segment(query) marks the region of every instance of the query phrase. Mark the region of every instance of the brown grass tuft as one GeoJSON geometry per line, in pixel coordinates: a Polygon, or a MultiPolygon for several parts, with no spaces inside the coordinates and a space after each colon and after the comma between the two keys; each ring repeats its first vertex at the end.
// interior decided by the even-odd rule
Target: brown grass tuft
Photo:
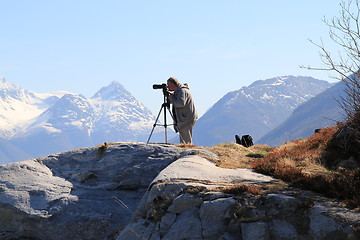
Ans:
{"type": "Polygon", "coordinates": [[[258,195],[262,193],[262,190],[258,187],[246,184],[240,184],[242,185],[233,186],[222,189],[222,192],[237,195],[239,195],[245,192],[252,193],[250,194],[258,195]]]}
{"type": "Polygon", "coordinates": [[[341,169],[337,171],[332,171],[326,168],[322,165],[324,153],[331,138],[338,129],[338,127],[331,127],[323,130],[306,139],[296,140],[276,148],[266,157],[254,163],[253,168],[259,172],[265,174],[270,175],[283,180],[296,187],[309,190],[323,194],[328,197],[336,198],[345,202],[350,207],[360,207],[360,169],[352,170],[347,170],[341,169]]]}
{"type": "Polygon", "coordinates": [[[216,162],[217,166],[225,168],[251,168],[252,165],[256,160],[265,156],[271,151],[270,147],[266,145],[255,145],[248,148],[244,147],[241,145],[234,143],[220,144],[215,146],[209,149],[219,154],[220,160],[216,162]]]}
{"type": "MultiPolygon", "coordinates": [[[[211,159],[205,156],[204,157],[213,162],[219,167],[228,168],[251,168],[253,163],[258,159],[264,157],[271,152],[272,148],[266,145],[255,145],[248,148],[238,144],[234,143],[223,143],[212,147],[203,147],[199,146],[195,148],[210,150],[215,153],[219,156],[219,159],[211,159]]],[[[186,145],[180,144],[182,145],[176,145],[183,148],[193,148],[193,145],[186,145]]]]}

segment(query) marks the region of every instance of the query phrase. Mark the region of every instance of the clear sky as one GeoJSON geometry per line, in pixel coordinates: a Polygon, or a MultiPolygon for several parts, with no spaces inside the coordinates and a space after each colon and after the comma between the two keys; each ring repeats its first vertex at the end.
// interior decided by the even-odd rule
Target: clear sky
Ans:
{"type": "Polygon", "coordinates": [[[313,71],[302,69],[298,65],[322,66],[318,48],[311,44],[308,39],[320,42],[321,37],[327,44],[328,28],[322,21],[324,17],[329,19],[338,15],[340,8],[338,0],[259,0],[252,1],[234,0],[126,0],[0,0],[0,75],[26,89],[39,93],[44,93],[61,90],[82,94],[89,98],[98,90],[114,81],[119,82],[156,115],[162,103],[162,91],[152,89],[153,83],[163,83],[171,76],[177,77],[181,83],[189,83],[200,116],[227,93],[248,85],[255,81],[286,75],[310,76],[332,82],[328,72],[313,71]]]}

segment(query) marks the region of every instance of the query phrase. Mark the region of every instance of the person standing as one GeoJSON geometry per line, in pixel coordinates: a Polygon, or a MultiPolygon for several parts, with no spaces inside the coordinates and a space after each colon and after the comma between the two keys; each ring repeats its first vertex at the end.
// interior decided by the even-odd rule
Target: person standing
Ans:
{"type": "Polygon", "coordinates": [[[170,102],[173,106],[174,126],[176,131],[178,131],[180,136],[180,143],[187,144],[192,144],[192,131],[196,121],[198,117],[194,102],[191,95],[189,87],[187,84],[181,84],[175,77],[171,77],[167,80],[167,84],[169,91],[174,91],[168,95],[168,97],[170,102]]]}

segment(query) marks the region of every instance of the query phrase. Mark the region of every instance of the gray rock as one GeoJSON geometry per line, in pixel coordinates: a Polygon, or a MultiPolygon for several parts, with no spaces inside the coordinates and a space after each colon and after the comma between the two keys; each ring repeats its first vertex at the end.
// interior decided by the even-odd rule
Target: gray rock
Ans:
{"type": "Polygon", "coordinates": [[[126,144],[112,145],[102,149],[97,148],[78,149],[63,153],[51,155],[47,157],[0,166],[0,237],[3,233],[9,237],[31,237],[41,239],[111,239],[119,229],[124,228],[131,219],[139,203],[151,182],[161,170],[177,159],[182,150],[174,146],[155,144],[137,144],[126,144]]]}
{"type": "Polygon", "coordinates": [[[163,240],[186,239],[197,240],[204,239],[202,236],[202,228],[199,213],[199,208],[195,207],[188,209],[179,215],[174,223],[163,238],[163,240]]]}
{"type": "Polygon", "coordinates": [[[199,207],[203,202],[202,198],[193,195],[188,193],[186,193],[179,196],[174,199],[171,205],[168,209],[169,212],[178,213],[184,212],[185,211],[189,208],[195,207],[199,207]]]}
{"type": "MultiPolygon", "coordinates": [[[[276,184],[276,180],[242,169],[221,169],[200,156],[194,155],[186,155],[172,163],[153,180],[150,188],[139,206],[138,211],[148,213],[137,215],[123,232],[127,232],[131,229],[137,229],[137,222],[151,221],[155,224],[161,223],[158,231],[152,234],[160,239],[225,239],[229,240],[236,239],[248,240],[259,239],[267,240],[276,239],[356,239],[356,226],[360,225],[360,213],[339,207],[335,208],[336,203],[329,200],[301,190],[286,188],[273,192],[255,195],[249,193],[233,194],[219,192],[222,187],[238,186],[239,182],[261,186],[266,183],[276,184]],[[319,211],[318,203],[314,204],[314,200],[321,202],[324,207],[319,211]],[[197,208],[200,203],[200,210],[197,208]]],[[[126,239],[124,234],[120,233],[117,240],[126,239]]],[[[139,230],[140,233],[145,231],[146,226],[139,230]]]]}
{"type": "Polygon", "coordinates": [[[315,239],[347,239],[347,237],[351,232],[352,228],[348,224],[342,225],[341,222],[331,217],[326,215],[327,207],[321,204],[317,204],[311,209],[310,216],[310,229],[312,232],[315,239]]]}
{"type": "Polygon", "coordinates": [[[232,198],[222,198],[211,201],[207,201],[203,203],[200,209],[200,215],[201,221],[203,228],[203,237],[206,239],[219,239],[223,235],[227,228],[230,217],[229,212],[230,208],[235,205],[236,201],[232,198]]]}
{"type": "Polygon", "coordinates": [[[151,231],[154,232],[155,224],[150,222],[143,219],[136,222],[131,225],[131,228],[127,228],[123,231],[121,233],[121,237],[116,239],[121,239],[128,240],[133,239],[131,240],[144,239],[149,239],[151,234],[151,231]]]}
{"type": "Polygon", "coordinates": [[[203,149],[187,149],[189,150],[185,150],[181,155],[181,157],[183,157],[193,155],[201,155],[201,156],[206,158],[207,157],[213,159],[219,159],[219,156],[215,153],[211,151],[203,149]]]}
{"type": "Polygon", "coordinates": [[[272,214],[281,214],[284,212],[292,213],[292,212],[296,211],[296,210],[300,204],[300,201],[294,197],[280,194],[269,194],[265,196],[266,202],[266,204],[269,208],[269,212],[272,214]]]}
{"type": "Polygon", "coordinates": [[[212,191],[211,192],[207,192],[203,194],[203,197],[204,201],[210,201],[221,198],[232,197],[230,196],[232,195],[228,194],[222,192],[212,191]]]}
{"type": "Polygon", "coordinates": [[[197,155],[196,151],[184,150],[175,146],[157,144],[129,143],[99,148],[78,149],[38,159],[0,166],[0,239],[35,239],[40,240],[85,239],[124,240],[149,239],[153,240],[168,239],[240,239],[244,240],[261,239],[331,239],[359,239],[360,213],[340,207],[338,203],[311,193],[289,187],[256,195],[247,192],[241,193],[224,193],[221,189],[235,187],[245,184],[262,187],[267,184],[277,184],[276,180],[247,169],[222,169],[201,156],[207,155],[202,151],[197,155]]]}
{"type": "Polygon", "coordinates": [[[263,222],[254,222],[250,223],[243,223],[241,224],[242,238],[244,240],[255,240],[253,239],[260,240],[266,240],[270,239],[269,236],[269,232],[267,224],[263,222]]]}
{"type": "Polygon", "coordinates": [[[171,164],[158,175],[153,181],[153,183],[160,181],[190,180],[197,180],[213,182],[219,182],[234,183],[245,182],[268,183],[275,182],[274,178],[260,174],[255,172],[251,169],[227,169],[218,167],[213,163],[206,159],[197,155],[192,156],[186,156],[177,160],[177,161],[171,164]]]}
{"type": "Polygon", "coordinates": [[[161,234],[166,234],[166,233],[171,226],[172,226],[176,219],[177,215],[178,214],[170,212],[166,214],[161,218],[160,229],[161,234]]]}
{"type": "Polygon", "coordinates": [[[291,240],[298,239],[299,237],[299,235],[296,229],[290,222],[282,220],[276,219],[270,223],[270,231],[274,239],[281,240],[291,240]]]}

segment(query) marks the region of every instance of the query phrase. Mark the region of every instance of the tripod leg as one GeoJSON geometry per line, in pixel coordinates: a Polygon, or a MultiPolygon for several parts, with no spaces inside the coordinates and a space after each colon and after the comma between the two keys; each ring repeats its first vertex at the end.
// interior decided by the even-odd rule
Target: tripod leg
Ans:
{"type": "Polygon", "coordinates": [[[163,104],[163,108],[164,112],[163,115],[164,113],[164,121],[165,135],[165,142],[166,144],[168,143],[167,139],[168,141],[167,134],[167,115],[165,107],[165,104],[163,104]]]}
{"type": "Polygon", "coordinates": [[[168,110],[170,115],[172,118],[175,123],[175,121],[174,117],[169,107],[167,107],[168,110]]]}
{"type": "Polygon", "coordinates": [[[173,124],[170,124],[174,126],[174,129],[177,129],[177,122],[174,117],[173,113],[171,111],[169,106],[167,106],[168,111],[173,121],[173,124]]]}
{"type": "Polygon", "coordinates": [[[154,124],[151,132],[147,141],[148,144],[150,140],[154,130],[156,126],[160,115],[162,110],[163,106],[161,106],[160,110],[157,116],[156,120],[154,124]]]}

